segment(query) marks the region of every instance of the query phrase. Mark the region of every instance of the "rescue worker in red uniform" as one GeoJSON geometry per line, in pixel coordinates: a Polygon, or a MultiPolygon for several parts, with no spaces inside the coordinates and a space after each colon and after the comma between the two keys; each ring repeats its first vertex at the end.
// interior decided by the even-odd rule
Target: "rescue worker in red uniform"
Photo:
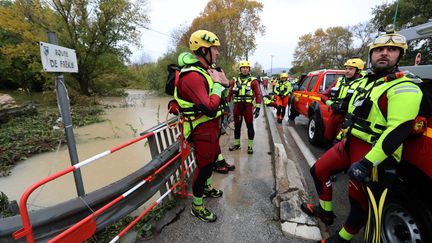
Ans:
{"type": "Polygon", "coordinates": [[[364,226],[368,212],[368,206],[366,194],[362,183],[369,178],[372,168],[381,164],[391,166],[400,163],[403,144],[409,135],[414,121],[419,111],[422,93],[418,86],[414,82],[420,81],[409,77],[399,70],[397,64],[408,47],[404,37],[391,31],[387,33],[376,38],[370,46],[369,51],[372,67],[372,72],[363,77],[360,85],[354,92],[349,102],[347,117],[342,126],[343,131],[347,131],[346,137],[336,144],[318,159],[310,171],[315,183],[316,189],[319,196],[319,204],[315,205],[305,203],[301,205],[302,210],[309,215],[320,218],[323,222],[329,225],[333,223],[332,196],[332,184],[329,178],[334,173],[348,169],[350,212],[341,230],[326,240],[319,242],[350,242],[353,237],[364,226]]]}
{"type": "Polygon", "coordinates": [[[192,186],[193,194],[193,200],[191,208],[191,214],[205,222],[214,222],[218,217],[203,205],[203,196],[212,197],[221,197],[223,192],[212,187],[211,183],[211,179],[214,163],[220,153],[219,139],[220,127],[220,117],[222,113],[221,100],[221,94],[225,87],[229,87],[229,83],[222,69],[216,70],[212,68],[215,64],[219,54],[220,41],[214,33],[206,30],[197,30],[190,35],[189,43],[189,47],[198,61],[192,65],[187,65],[182,68],[180,72],[180,77],[174,91],[174,98],[180,107],[180,111],[185,120],[183,124],[182,131],[186,139],[191,142],[195,149],[195,156],[197,167],[194,173],[192,186]]]}
{"type": "MultiPolygon", "coordinates": [[[[221,118],[221,135],[225,134],[224,126],[226,126],[229,122],[230,111],[227,102],[227,98],[229,93],[229,89],[225,89],[222,93],[221,98],[221,105],[224,109],[221,118]]],[[[230,170],[231,171],[235,170],[235,166],[227,163],[220,152],[213,167],[213,171],[223,174],[227,174],[230,170]]],[[[194,55],[189,52],[184,52],[179,55],[178,60],[178,66],[182,68],[188,65],[193,65],[198,63],[199,61],[194,55]]],[[[170,113],[177,115],[180,108],[177,103],[170,102],[169,107],[170,113]]]]}
{"type": "Polygon", "coordinates": [[[275,96],[272,94],[270,95],[264,95],[263,97],[263,101],[266,106],[269,107],[277,108],[277,105],[275,96]]]}
{"type": "Polygon", "coordinates": [[[272,76],[271,85],[271,92],[274,93],[274,89],[277,83],[277,81],[276,77],[272,76]]]}
{"type": "Polygon", "coordinates": [[[321,101],[331,108],[330,116],[324,134],[324,138],[329,142],[333,142],[336,136],[345,117],[347,111],[348,105],[351,95],[360,82],[359,81],[362,76],[363,78],[362,71],[364,68],[364,63],[361,59],[357,58],[353,58],[346,61],[345,65],[345,76],[341,78],[331,86],[323,93],[321,97],[321,101]]]}
{"type": "Polygon", "coordinates": [[[280,76],[280,80],[278,80],[274,89],[275,99],[276,97],[277,113],[277,121],[278,123],[282,123],[283,118],[284,119],[289,100],[289,94],[291,91],[292,87],[290,82],[288,79],[288,74],[286,73],[281,73],[280,76]]]}
{"type": "Polygon", "coordinates": [[[245,60],[240,62],[239,66],[240,70],[240,75],[232,80],[230,90],[230,94],[228,98],[229,102],[233,98],[234,104],[233,112],[235,129],[234,130],[234,140],[233,145],[228,149],[231,151],[237,150],[241,148],[240,143],[240,138],[242,122],[244,118],[247,127],[248,135],[248,146],[247,150],[248,154],[253,154],[253,140],[255,134],[253,124],[253,119],[258,117],[262,100],[259,84],[258,80],[250,75],[250,69],[251,67],[249,62],[245,60]],[[254,100],[256,104],[255,111],[254,108],[254,100]]]}
{"type": "Polygon", "coordinates": [[[267,93],[268,89],[268,79],[266,76],[263,80],[263,86],[267,93]]]}

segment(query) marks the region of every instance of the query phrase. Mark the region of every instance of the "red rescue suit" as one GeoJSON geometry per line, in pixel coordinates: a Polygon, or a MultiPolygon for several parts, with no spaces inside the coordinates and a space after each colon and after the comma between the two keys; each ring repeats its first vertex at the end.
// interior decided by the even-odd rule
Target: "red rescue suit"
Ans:
{"type": "MultiPolygon", "coordinates": [[[[188,72],[180,77],[178,88],[178,96],[187,101],[193,102],[204,114],[209,113],[216,113],[220,103],[220,97],[214,94],[209,96],[209,90],[208,83],[203,75],[197,72],[188,72]]],[[[195,149],[196,161],[199,168],[215,161],[220,151],[219,143],[220,123],[220,117],[200,124],[194,128],[191,134],[191,141],[195,149]]]]}
{"type": "MultiPolygon", "coordinates": [[[[248,129],[248,140],[254,140],[253,115],[254,108],[252,102],[234,102],[233,114],[235,127],[234,135],[235,139],[240,139],[240,135],[241,131],[240,130],[242,123],[243,118],[244,118],[246,125],[248,129]]],[[[253,79],[251,83],[251,87],[256,104],[261,104],[262,100],[261,91],[260,93],[259,83],[257,79],[253,79]]],[[[234,95],[233,93],[233,89],[236,84],[235,80],[232,80],[230,90],[228,97],[228,102],[230,102],[234,95]]]]}

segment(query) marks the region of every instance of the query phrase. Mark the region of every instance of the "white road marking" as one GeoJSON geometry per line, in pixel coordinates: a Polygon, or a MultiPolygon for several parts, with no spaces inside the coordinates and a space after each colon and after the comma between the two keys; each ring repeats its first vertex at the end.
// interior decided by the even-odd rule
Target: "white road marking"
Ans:
{"type": "Polygon", "coordinates": [[[295,142],[308,163],[310,167],[312,167],[316,160],[317,160],[310,150],[302,140],[294,128],[290,126],[288,126],[288,129],[292,136],[295,142]]]}

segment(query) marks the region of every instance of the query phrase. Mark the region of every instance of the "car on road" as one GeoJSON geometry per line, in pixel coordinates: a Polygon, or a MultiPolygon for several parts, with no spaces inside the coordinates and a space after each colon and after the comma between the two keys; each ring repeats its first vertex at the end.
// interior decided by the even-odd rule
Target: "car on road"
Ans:
{"type": "Polygon", "coordinates": [[[345,74],[345,70],[324,69],[311,72],[297,84],[293,86],[293,95],[291,95],[289,103],[289,111],[288,116],[290,120],[294,120],[299,114],[303,115],[309,119],[308,128],[308,139],[311,144],[319,144],[324,142],[324,130],[329,119],[330,113],[330,109],[321,100],[322,93],[341,77],[345,74]]]}

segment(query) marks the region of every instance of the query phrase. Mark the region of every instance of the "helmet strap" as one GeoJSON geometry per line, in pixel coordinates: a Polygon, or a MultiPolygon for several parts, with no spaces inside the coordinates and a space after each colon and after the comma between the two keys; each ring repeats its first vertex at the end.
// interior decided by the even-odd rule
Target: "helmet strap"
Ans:
{"type": "Polygon", "coordinates": [[[210,51],[210,47],[208,48],[206,48],[206,53],[210,53],[210,60],[206,60],[208,63],[209,67],[213,65],[212,60],[213,60],[212,56],[212,52],[210,51]]]}
{"type": "Polygon", "coordinates": [[[209,48],[200,47],[200,48],[193,52],[197,55],[202,57],[205,61],[208,67],[211,67],[212,63],[211,64],[212,56],[212,55],[209,48]],[[207,60],[206,55],[210,52],[210,60],[207,60]],[[203,53],[202,48],[204,48],[204,52],[203,53]]]}

